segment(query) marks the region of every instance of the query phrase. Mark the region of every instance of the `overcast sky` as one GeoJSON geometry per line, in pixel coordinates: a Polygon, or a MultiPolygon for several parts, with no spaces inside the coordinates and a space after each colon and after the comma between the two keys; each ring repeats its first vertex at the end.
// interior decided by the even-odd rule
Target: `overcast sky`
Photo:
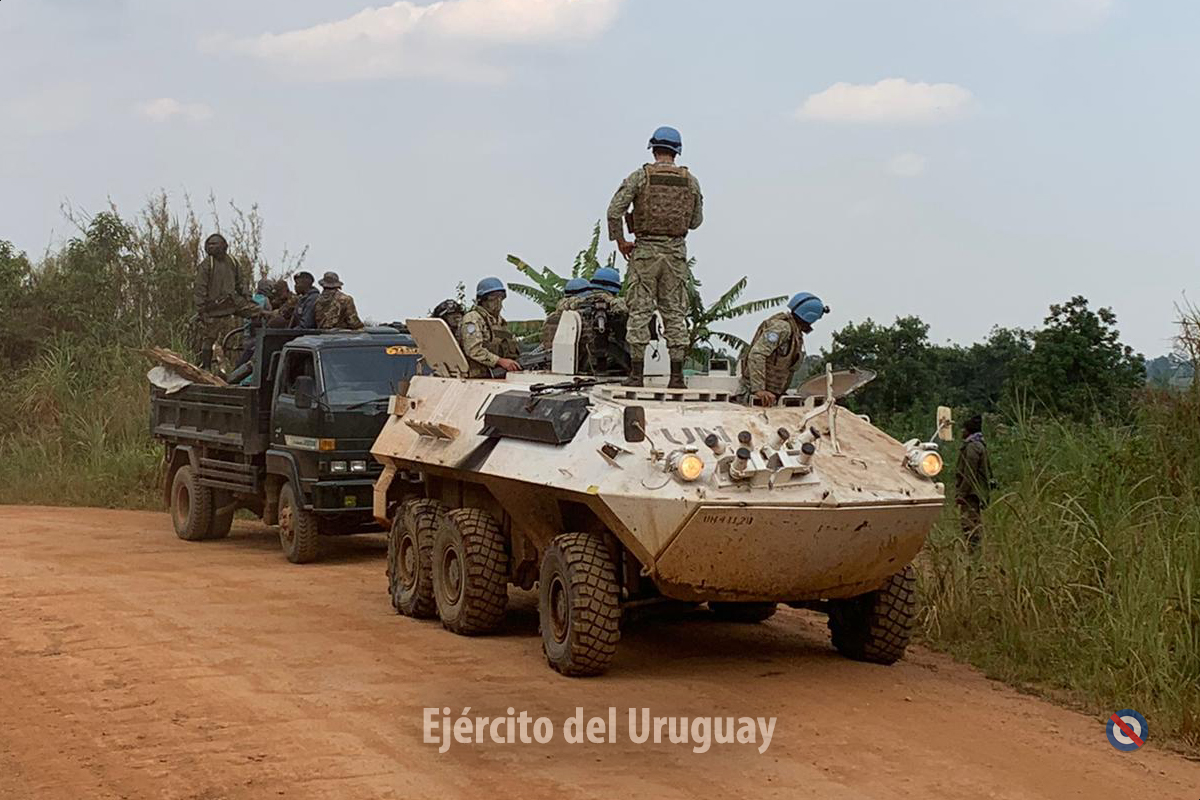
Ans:
{"type": "MultiPolygon", "coordinates": [[[[463,280],[470,286],[488,273],[514,279],[506,253],[566,270],[622,178],[646,159],[645,140],[660,123],[678,127],[705,195],[705,224],[688,239],[705,290],[712,298],[743,274],[754,296],[813,291],[833,308],[809,351],[847,322],[915,314],[930,323],[935,341],[979,339],[993,326],[1036,326],[1050,304],[1078,294],[1115,309],[1125,340],[1151,356],[1168,350],[1174,306],[1185,292],[1200,301],[1200,48],[1200,3],[1184,0],[724,0],[453,0],[368,6],[361,0],[1,0],[0,5],[0,236],[33,254],[72,232],[58,210],[63,201],[94,211],[111,199],[129,213],[155,190],[261,205],[270,253],[309,245],[308,270],[339,270],[364,315],[385,320],[424,312],[463,280]]],[[[533,305],[510,298],[508,318],[532,317],[533,305]]],[[[733,326],[745,336],[756,321],[733,326]]]]}

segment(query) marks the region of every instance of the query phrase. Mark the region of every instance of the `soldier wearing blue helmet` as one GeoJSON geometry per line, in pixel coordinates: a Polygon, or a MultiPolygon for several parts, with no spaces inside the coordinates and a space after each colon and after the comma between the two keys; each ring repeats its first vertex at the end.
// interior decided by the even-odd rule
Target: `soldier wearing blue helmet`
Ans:
{"type": "Polygon", "coordinates": [[[518,362],[519,350],[515,338],[501,315],[502,306],[507,293],[503,282],[495,277],[488,277],[480,281],[477,286],[475,306],[463,316],[460,328],[461,345],[469,363],[469,377],[490,377],[499,369],[501,375],[508,372],[522,370],[518,362]]]}
{"type": "Polygon", "coordinates": [[[829,312],[829,308],[817,297],[809,293],[798,293],[788,301],[788,310],[774,314],[760,325],[740,362],[741,392],[746,402],[756,401],[763,406],[772,406],[789,388],[796,369],[804,357],[803,334],[812,332],[812,325],[829,312]]]}
{"type": "Polygon", "coordinates": [[[630,174],[615,193],[608,207],[607,220],[609,236],[630,264],[626,303],[629,310],[627,338],[631,356],[631,370],[626,385],[639,386],[643,384],[643,355],[650,338],[650,321],[656,310],[661,314],[671,362],[670,388],[685,388],[682,370],[688,343],[686,316],[688,275],[685,235],[703,222],[703,199],[698,180],[684,167],[676,165],[676,159],[682,152],[682,141],[678,130],[665,126],[657,129],[648,142],[655,160],[630,174]],[[632,243],[625,239],[625,224],[636,237],[632,243]]]}

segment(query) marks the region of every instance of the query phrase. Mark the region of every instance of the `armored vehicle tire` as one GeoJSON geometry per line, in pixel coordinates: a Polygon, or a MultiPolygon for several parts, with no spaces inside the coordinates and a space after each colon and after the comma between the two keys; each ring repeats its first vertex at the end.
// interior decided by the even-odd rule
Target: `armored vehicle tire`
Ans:
{"type": "Polygon", "coordinates": [[[710,602],[709,607],[713,615],[720,621],[752,624],[765,621],[774,615],[778,605],[773,602],[710,602]]]}
{"type": "Polygon", "coordinates": [[[902,657],[910,640],[916,617],[916,572],[910,564],[902,571],[894,575],[879,589],[854,598],[830,601],[829,626],[835,648],[851,659],[881,664],[892,664],[902,657]]]}
{"type": "Polygon", "coordinates": [[[190,466],[184,465],[176,471],[172,481],[171,496],[171,513],[174,529],[179,538],[189,541],[197,541],[211,538],[216,508],[215,492],[210,488],[199,485],[197,477],[190,466]]]}
{"type": "Polygon", "coordinates": [[[607,670],[615,654],[619,637],[620,608],[615,566],[608,548],[601,537],[585,533],[568,533],[555,537],[543,555],[540,567],[538,608],[543,647],[549,665],[558,672],[570,676],[588,676],[601,674],[607,670]]]}
{"type": "Polygon", "coordinates": [[[444,627],[459,635],[475,635],[491,632],[502,622],[507,602],[508,560],[504,537],[497,522],[491,515],[481,509],[465,508],[448,511],[441,517],[434,540],[431,561],[433,585],[437,611],[444,627]]]}
{"type": "Polygon", "coordinates": [[[418,499],[405,502],[397,513],[388,538],[388,558],[387,571],[392,605],[398,613],[417,618],[430,618],[436,616],[437,610],[431,570],[433,543],[440,519],[447,511],[442,504],[434,500],[418,499]]]}
{"type": "Polygon", "coordinates": [[[278,524],[281,546],[288,560],[297,564],[313,562],[319,553],[319,540],[318,521],[315,514],[304,509],[298,499],[294,488],[289,481],[281,488],[279,500],[279,519],[278,524]]]}

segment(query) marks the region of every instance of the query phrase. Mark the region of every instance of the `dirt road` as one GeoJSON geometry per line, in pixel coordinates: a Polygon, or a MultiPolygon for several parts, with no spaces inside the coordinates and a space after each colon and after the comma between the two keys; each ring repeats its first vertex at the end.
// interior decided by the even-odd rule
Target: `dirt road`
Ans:
{"type": "Polygon", "coordinates": [[[162,513],[0,507],[0,798],[196,798],[551,798],[597,797],[910,798],[1151,798],[1194,800],[1200,796],[1200,765],[1148,747],[1127,755],[1107,744],[1101,722],[1018,694],[940,656],[919,650],[895,668],[849,663],[830,650],[821,617],[788,610],[759,627],[716,623],[698,611],[682,618],[639,623],[626,632],[613,671],[602,679],[574,680],[555,676],[542,663],[532,595],[517,592],[502,634],[470,640],[393,614],[386,598],[382,537],[329,541],[323,562],[301,567],[286,564],[271,530],[241,523],[226,541],[191,544],[176,539],[162,513]],[[697,755],[692,745],[629,741],[628,708],[649,708],[652,716],[778,717],[767,752],[749,744],[723,744],[697,755]],[[422,740],[424,707],[470,708],[470,716],[505,716],[509,708],[554,720],[556,735],[548,744],[454,744],[444,753],[422,740]],[[617,743],[567,744],[560,726],[578,707],[590,718],[618,709],[617,743]]]}

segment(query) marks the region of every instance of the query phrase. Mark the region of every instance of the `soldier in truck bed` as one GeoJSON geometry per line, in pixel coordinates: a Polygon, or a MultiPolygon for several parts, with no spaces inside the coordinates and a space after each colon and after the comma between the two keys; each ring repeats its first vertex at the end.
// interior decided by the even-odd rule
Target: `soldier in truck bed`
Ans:
{"type": "Polygon", "coordinates": [[[820,299],[809,293],[798,293],[788,303],[788,310],[777,313],[766,319],[759,327],[742,357],[740,365],[741,383],[741,394],[745,402],[773,406],[789,388],[796,369],[804,357],[803,334],[812,332],[812,325],[830,310],[820,299]]]}
{"type": "Polygon", "coordinates": [[[206,370],[212,367],[214,345],[238,324],[238,318],[248,319],[262,314],[260,307],[254,303],[248,293],[249,278],[237,260],[228,253],[228,243],[220,233],[209,235],[204,244],[206,257],[198,266],[194,285],[196,358],[199,366],[206,370]]]}
{"type": "Polygon", "coordinates": [[[349,295],[341,291],[342,283],[336,272],[326,272],[318,283],[322,288],[321,294],[315,298],[314,313],[316,327],[322,330],[344,329],[353,330],[361,330],[364,326],[357,313],[353,298],[349,295]]]}
{"type": "Polygon", "coordinates": [[[670,388],[684,388],[683,367],[688,341],[686,318],[688,274],[686,240],[688,231],[699,227],[703,220],[703,198],[698,181],[687,168],[676,165],[675,160],[682,151],[681,137],[676,129],[664,126],[657,129],[648,143],[655,160],[630,174],[615,193],[608,207],[607,220],[609,236],[630,264],[627,297],[629,312],[627,339],[631,355],[631,370],[626,385],[643,386],[644,353],[650,337],[649,325],[656,309],[662,315],[671,364],[670,388]],[[625,240],[624,226],[627,217],[635,242],[625,240]],[[632,204],[632,214],[626,214],[632,204]]]}

